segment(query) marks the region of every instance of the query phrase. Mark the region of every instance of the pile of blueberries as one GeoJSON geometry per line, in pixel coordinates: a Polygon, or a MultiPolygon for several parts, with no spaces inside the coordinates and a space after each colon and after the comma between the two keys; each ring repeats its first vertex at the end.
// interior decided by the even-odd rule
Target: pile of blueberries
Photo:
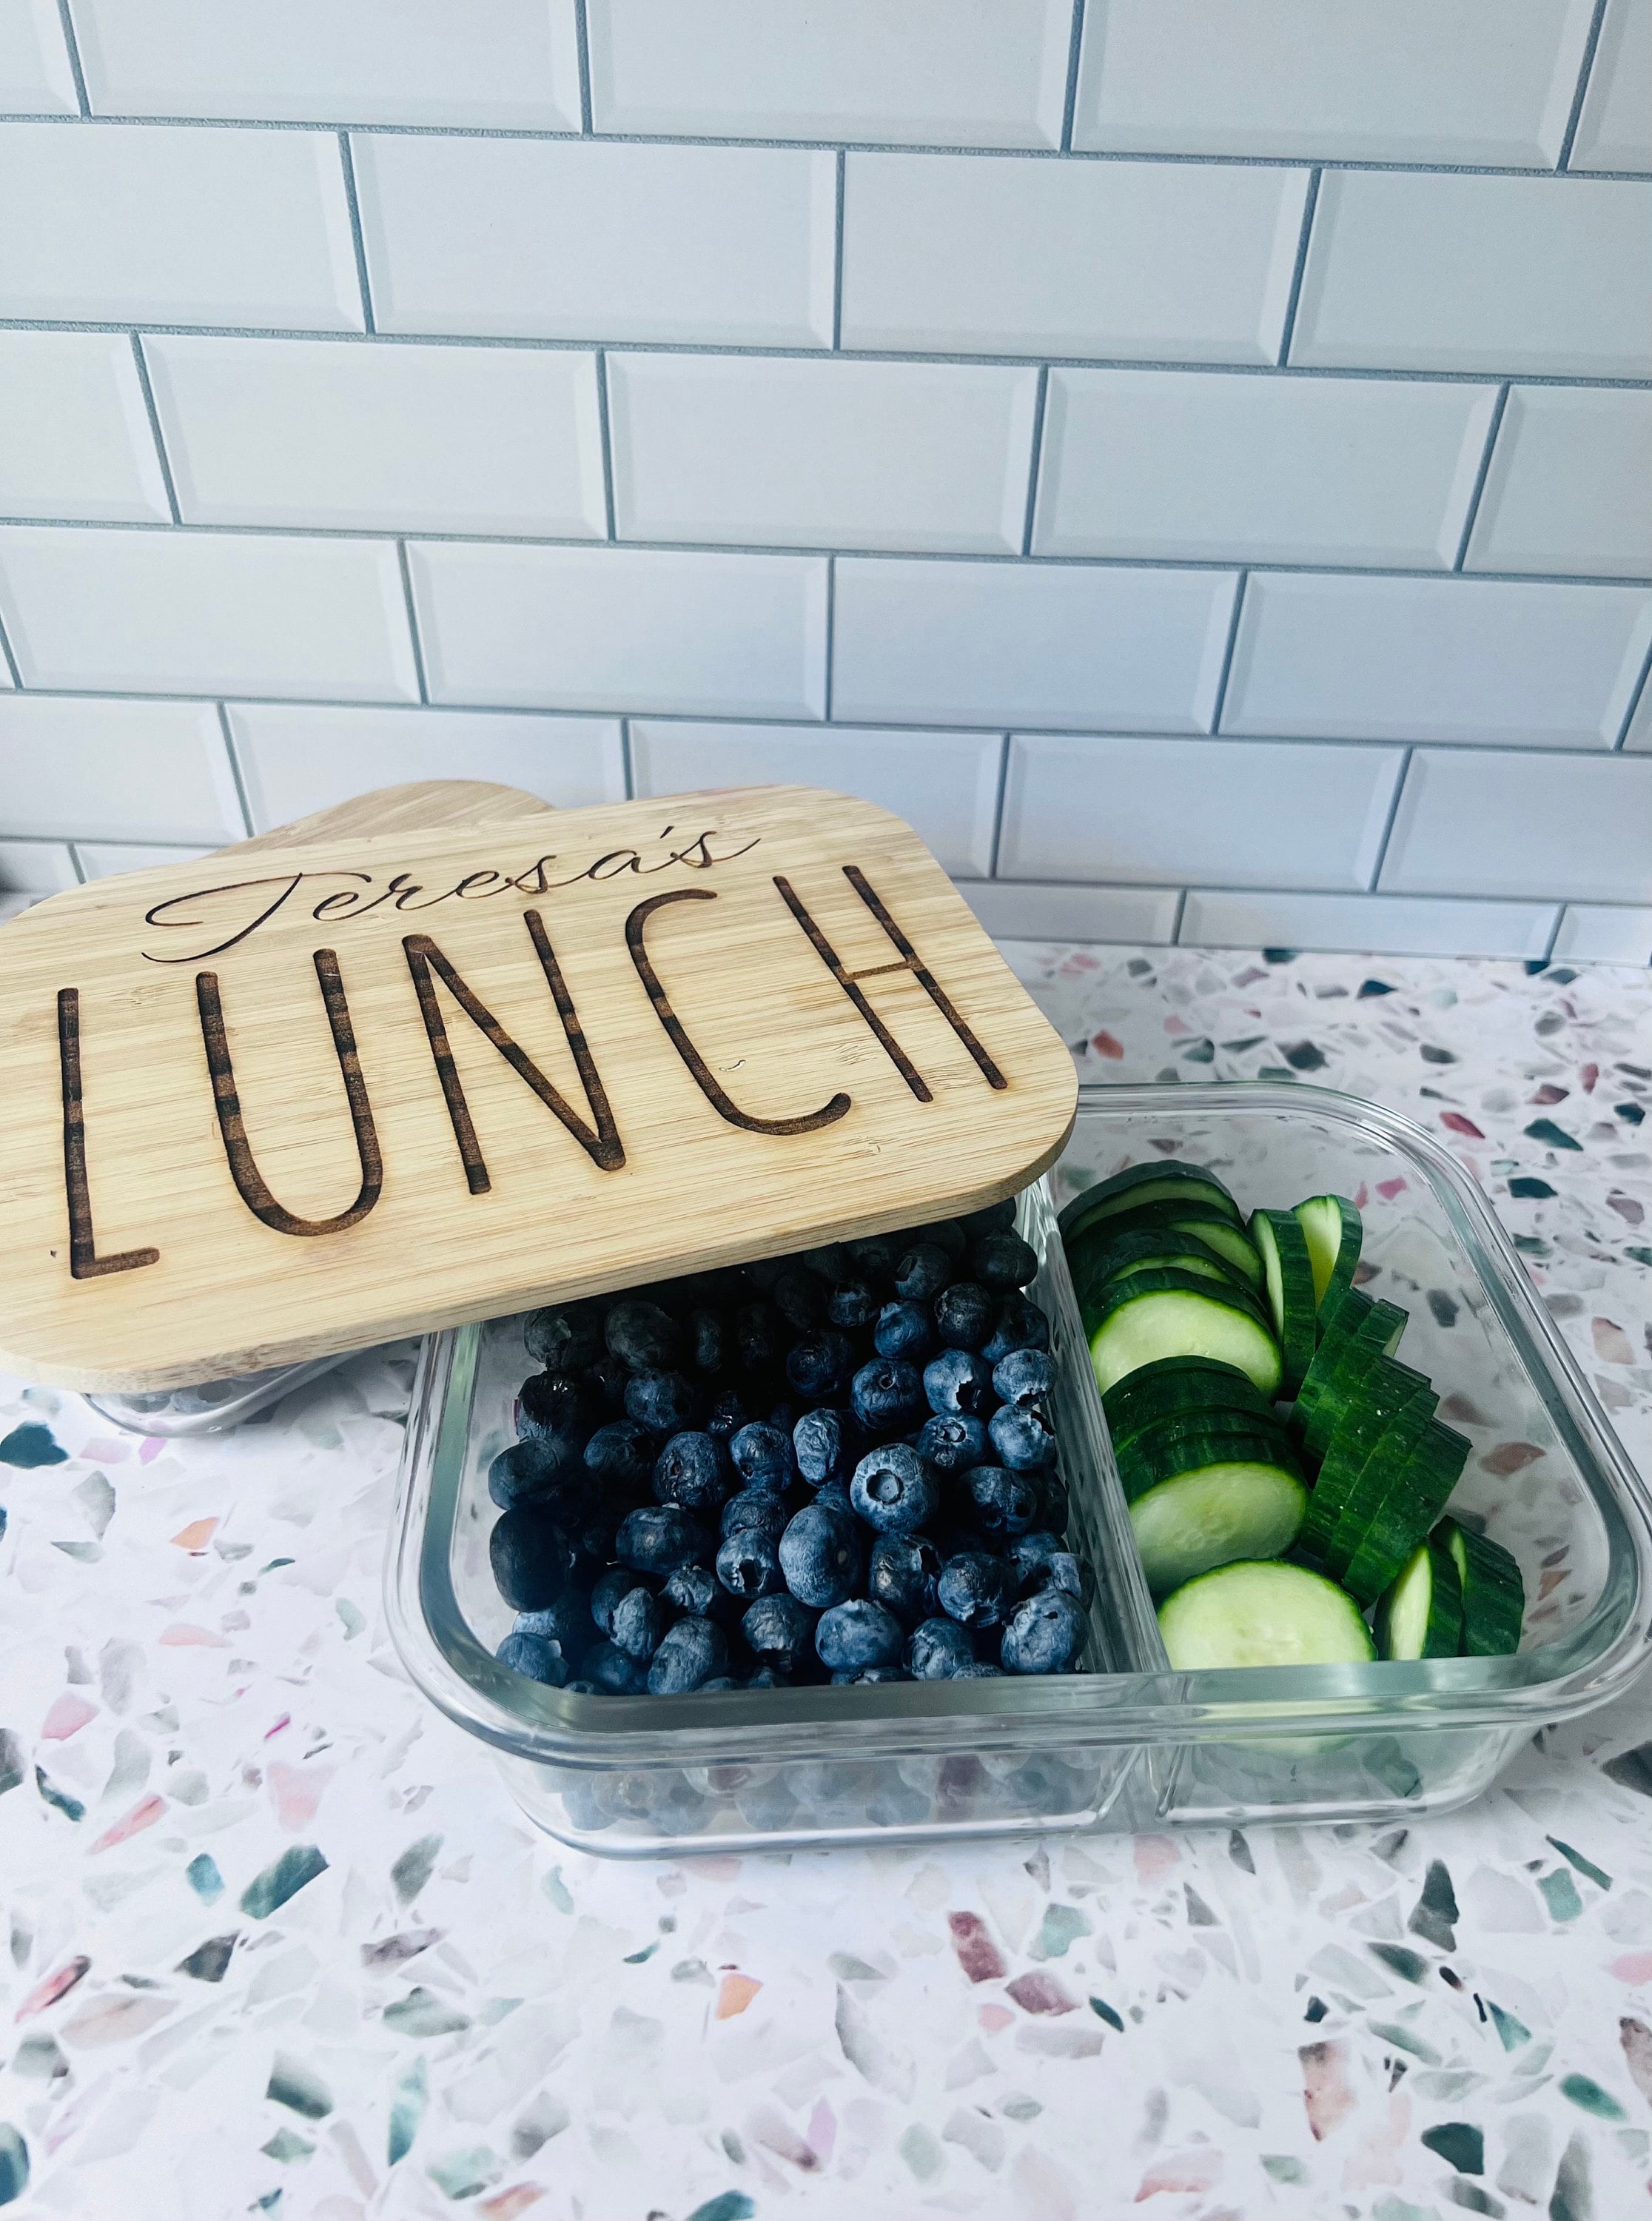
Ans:
{"type": "Polygon", "coordinates": [[[1007,1202],[962,1218],[534,1312],[525,1323],[527,1349],[542,1367],[519,1391],[516,1442],[493,1459],[487,1485],[502,1513],[489,1538],[494,1579],[517,1619],[496,1655],[511,1670],[555,1687],[621,1694],[1059,1673],[1074,1670],[1086,1635],[1090,1571],[1064,1544],[1069,1505],[1046,1406],[1052,1377],[1047,1317],[1024,1293],[1037,1262],[1007,1202]]]}

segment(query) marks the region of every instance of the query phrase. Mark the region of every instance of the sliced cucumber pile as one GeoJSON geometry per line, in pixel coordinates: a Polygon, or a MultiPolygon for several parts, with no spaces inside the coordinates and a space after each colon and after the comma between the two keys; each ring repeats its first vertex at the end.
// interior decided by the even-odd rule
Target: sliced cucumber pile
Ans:
{"type": "Polygon", "coordinates": [[[1246,1216],[1215,1173],[1163,1161],[1132,1168],[1086,1189],[1061,1213],[1061,1228],[1137,1544],[1173,1666],[1291,1664],[1506,1655],[1518,1649],[1525,1598],[1518,1567],[1506,1548],[1443,1515],[1472,1446],[1437,1417],[1439,1398],[1426,1377],[1396,1358],[1407,1314],[1354,1286],[1363,1230],[1356,1204],[1333,1193],[1246,1216]],[[1375,1606],[1375,1646],[1363,1615],[1375,1606]]]}

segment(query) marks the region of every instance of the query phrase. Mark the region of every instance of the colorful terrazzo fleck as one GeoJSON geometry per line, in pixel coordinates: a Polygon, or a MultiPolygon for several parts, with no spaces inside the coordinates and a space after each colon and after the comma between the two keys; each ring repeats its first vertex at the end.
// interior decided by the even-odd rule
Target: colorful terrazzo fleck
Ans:
{"type": "MultiPolygon", "coordinates": [[[[407,2215],[759,2221],[789,2212],[1084,2221],[1141,2205],[1189,2221],[1337,2212],[1375,2221],[1529,2212],[1595,2221],[1643,2207],[1652,2167],[1652,1693],[1542,1736],[1478,1807],[1417,1825],[1110,1837],[629,1865],[594,1861],[534,1836],[503,1793],[486,1753],[432,1712],[406,1684],[382,1627],[377,1583],[410,1371],[405,1350],[361,1357],[234,1436],[158,1445],[117,1436],[74,1398],[9,1386],[0,1403],[0,1903],[8,1927],[0,2096],[0,2205],[26,2215],[203,2221],[248,2211],[326,2221],[407,2215]]],[[[1643,975],[1489,964],[1022,948],[1015,960],[1094,1079],[1297,1077],[1375,1097],[1429,1124],[1487,1187],[1637,1462],[1652,1467],[1652,1161],[1641,1136],[1652,1083],[1652,996],[1643,975]]]]}

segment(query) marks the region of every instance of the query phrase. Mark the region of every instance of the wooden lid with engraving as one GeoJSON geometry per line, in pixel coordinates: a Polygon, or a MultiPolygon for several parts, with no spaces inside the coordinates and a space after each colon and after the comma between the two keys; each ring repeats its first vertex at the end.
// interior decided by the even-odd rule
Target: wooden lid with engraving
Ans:
{"type": "Polygon", "coordinates": [[[562,1298],[911,1224],[1011,1195],[1055,1159],[1070,1130],[1077,1087],[1071,1060],[920,840],[901,821],[864,802],[807,788],[757,788],[644,801],[476,826],[235,851],[72,890],[0,930],[0,1029],[7,1079],[0,1169],[0,1365],[27,1377],[104,1391],[162,1388],[344,1350],[562,1298]]]}

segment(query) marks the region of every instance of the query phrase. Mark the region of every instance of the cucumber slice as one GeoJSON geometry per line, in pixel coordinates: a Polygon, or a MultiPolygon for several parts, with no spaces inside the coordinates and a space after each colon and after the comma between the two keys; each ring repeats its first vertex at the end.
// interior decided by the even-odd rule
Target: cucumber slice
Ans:
{"type": "Polygon", "coordinates": [[[1107,1222],[1075,1243],[1070,1260],[1075,1285],[1121,1277],[1125,1273],[1150,1264],[1190,1269],[1231,1280],[1250,1293],[1254,1292],[1246,1279],[1198,1235],[1167,1227],[1142,1228],[1112,1238],[1107,1222]]]}
{"type": "Polygon", "coordinates": [[[1088,1241],[1105,1242],[1134,1232],[1163,1229],[1193,1234],[1235,1266],[1253,1289],[1260,1289],[1262,1268],[1247,1235],[1231,1211],[1197,1200],[1163,1199],[1136,1206],[1093,1223],[1065,1242],[1070,1258],[1075,1255],[1080,1243],[1088,1241]]]}
{"type": "Polygon", "coordinates": [[[1339,1344],[1331,1367],[1302,1423],[1302,1439],[1314,1455],[1323,1458],[1337,1423],[1358,1393],[1361,1384],[1378,1361],[1392,1357],[1408,1323],[1406,1312],[1396,1305],[1380,1301],[1372,1304],[1354,1333],[1339,1344]]]}
{"type": "Polygon", "coordinates": [[[1336,1580],[1363,1538],[1396,1467],[1403,1462],[1437,1407],[1438,1398],[1424,1375],[1382,1356],[1368,1370],[1331,1434],[1316,1482],[1313,1505],[1305,1526],[1304,1553],[1336,1580]]]}
{"type": "Polygon", "coordinates": [[[1241,1273],[1252,1290],[1260,1290],[1262,1279],[1262,1262],[1244,1232],[1222,1215],[1213,1212],[1208,1217],[1189,1206],[1182,1206],[1169,1223],[1177,1230],[1194,1234],[1241,1273]]]}
{"type": "Polygon", "coordinates": [[[1345,1290],[1350,1288],[1362,1241],[1362,1220],[1355,1204],[1335,1193],[1307,1198],[1295,1206],[1294,1212],[1306,1241],[1314,1283],[1316,1306],[1321,1312],[1345,1290]]]}
{"type": "Polygon", "coordinates": [[[1385,1660],[1405,1661],[1457,1655],[1462,1627],[1462,1599],[1460,1579],[1451,1551],[1431,1539],[1419,1544],[1378,1604],[1374,1629],[1379,1655],[1385,1660]]]}
{"type": "Polygon", "coordinates": [[[1317,1305],[1313,1275],[1306,1235],[1293,1214],[1263,1209],[1252,1215],[1250,1229],[1252,1242],[1262,1263],[1266,1295],[1282,1359],[1281,1394],[1294,1398],[1315,1353],[1317,1336],[1317,1305]]]}
{"type": "Polygon", "coordinates": [[[1506,1655],[1518,1652],[1521,1637],[1524,1604],[1524,1584],[1518,1563],[1507,1550],[1485,1536],[1476,1535],[1452,1520],[1444,1520],[1436,1532],[1436,1541],[1444,1545],[1457,1571],[1462,1590],[1462,1628],[1461,1655],[1470,1656],[1506,1655]]]}
{"type": "Polygon", "coordinates": [[[1281,1431],[1240,1417],[1210,1423],[1169,1421],[1139,1436],[1119,1456],[1119,1474],[1129,1502],[1180,1473],[1217,1464],[1254,1461],[1276,1466],[1300,1477],[1300,1467],[1287,1441],[1281,1431]]]}
{"type": "Polygon", "coordinates": [[[1238,1207],[1217,1176],[1196,1167],[1169,1161],[1131,1167],[1085,1190],[1060,1212],[1057,1226],[1064,1243],[1070,1244],[1088,1226],[1150,1203],[1198,1201],[1214,1207],[1237,1226],[1244,1225],[1238,1207]]]}
{"type": "Polygon", "coordinates": [[[1097,1320],[1130,1293],[1175,1292],[1208,1295],[1222,1299],[1249,1313],[1267,1329],[1269,1324],[1262,1304],[1247,1290],[1230,1280],[1216,1281],[1172,1266],[1146,1268],[1118,1283],[1105,1281],[1088,1284],[1080,1297],[1080,1314],[1088,1322],[1097,1320]]]}
{"type": "Polygon", "coordinates": [[[1162,1596],[1213,1568],[1240,1560],[1252,1561],[1275,1558],[1288,1549],[1300,1525],[1308,1495],[1300,1476],[1291,1467],[1262,1460],[1237,1458],[1183,1471],[1162,1481],[1131,1503],[1130,1519],[1138,1550],[1151,1592],[1162,1596]]]}
{"type": "Polygon", "coordinates": [[[1188,1582],[1164,1600],[1156,1617],[1171,1667],[1182,1671],[1369,1662],[1375,1654],[1368,1630],[1351,1598],[1320,1575],[1292,1564],[1248,1561],[1227,1565],[1188,1582]]]}
{"type": "Polygon", "coordinates": [[[1213,1421],[1241,1415],[1273,1421],[1274,1407],[1238,1368],[1214,1360],[1176,1355],[1144,1366],[1108,1391],[1102,1402],[1114,1448],[1119,1450],[1143,1430],[1169,1417],[1201,1416],[1213,1421]]]}
{"type": "Polygon", "coordinates": [[[1215,1357],[1240,1368],[1266,1398],[1277,1394],[1280,1377],[1280,1352],[1256,1309],[1237,1291],[1190,1279],[1189,1287],[1159,1288],[1148,1285],[1161,1275],[1143,1274],[1125,1285],[1098,1317],[1086,1320],[1093,1371],[1102,1393],[1141,1367],[1170,1355],[1215,1357]]]}
{"type": "Polygon", "coordinates": [[[1319,1340],[1315,1354],[1298,1392],[1295,1415],[1300,1423],[1306,1423],[1326,1381],[1332,1375],[1350,1336],[1375,1307],[1373,1299],[1351,1288],[1326,1305],[1318,1320],[1319,1340]]]}
{"type": "MultiPolygon", "coordinates": [[[[1459,1480],[1471,1448],[1467,1439],[1436,1419],[1430,1419],[1407,1455],[1391,1470],[1387,1487],[1372,1513],[1365,1533],[1341,1573],[1343,1585],[1363,1604],[1373,1604],[1396,1577],[1416,1546],[1432,1529],[1459,1480]]],[[[1466,1615],[1468,1584],[1464,1583],[1466,1615]]]]}

